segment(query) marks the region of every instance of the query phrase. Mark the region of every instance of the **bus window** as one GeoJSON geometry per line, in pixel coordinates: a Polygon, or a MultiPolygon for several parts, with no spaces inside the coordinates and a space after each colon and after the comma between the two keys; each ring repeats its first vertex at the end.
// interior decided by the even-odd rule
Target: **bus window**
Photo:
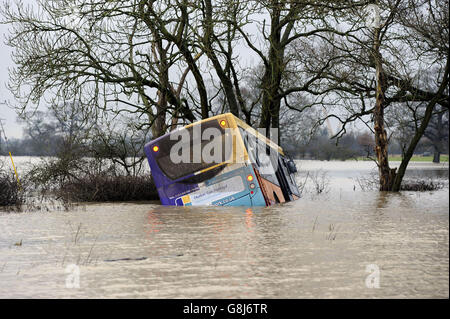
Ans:
{"type": "Polygon", "coordinates": [[[242,127],[238,127],[241,134],[242,138],[244,142],[244,145],[248,153],[250,162],[254,164],[259,168],[260,164],[257,154],[257,145],[256,138],[249,134],[242,127]]]}
{"type": "Polygon", "coordinates": [[[277,177],[275,172],[277,165],[277,158],[278,152],[270,148],[265,142],[259,141],[257,137],[249,133],[241,127],[239,127],[240,132],[244,142],[250,160],[257,168],[261,176],[265,179],[278,186],[280,185],[277,177]]]}
{"type": "MultiPolygon", "coordinates": [[[[201,137],[204,131],[209,128],[214,128],[220,131],[221,138],[212,140],[193,140],[193,127],[191,127],[186,129],[189,135],[188,145],[183,145],[180,147],[189,150],[189,159],[187,162],[173,163],[170,154],[172,148],[176,143],[180,143],[180,139],[170,140],[170,134],[168,135],[158,143],[159,148],[158,152],[154,155],[157,163],[162,172],[169,178],[172,180],[176,180],[226,161],[230,157],[232,144],[225,141],[229,136],[230,133],[224,130],[217,121],[213,120],[214,121],[208,121],[201,124],[201,137]],[[220,148],[221,152],[219,161],[214,161],[210,162],[204,160],[203,156],[200,156],[201,160],[198,163],[194,162],[194,153],[196,149],[194,147],[197,143],[200,144],[200,149],[202,153],[206,145],[211,148],[210,143],[220,143],[217,148],[220,148]]],[[[211,178],[219,173],[226,165],[223,165],[211,170],[197,176],[193,176],[186,180],[180,181],[182,183],[198,183],[211,178]]]]}

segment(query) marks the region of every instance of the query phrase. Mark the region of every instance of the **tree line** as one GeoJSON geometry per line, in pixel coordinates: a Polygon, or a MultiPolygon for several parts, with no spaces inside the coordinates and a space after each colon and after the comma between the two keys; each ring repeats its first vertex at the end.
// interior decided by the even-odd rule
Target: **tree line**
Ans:
{"type": "MultiPolygon", "coordinates": [[[[0,155],[8,156],[10,152],[17,156],[33,156],[56,157],[69,153],[77,152],[78,156],[93,157],[101,157],[111,159],[124,168],[128,175],[136,175],[131,171],[132,167],[145,161],[143,146],[151,137],[150,132],[143,130],[136,132],[125,124],[124,129],[105,129],[106,126],[99,126],[95,123],[91,123],[89,132],[87,124],[73,113],[69,121],[60,117],[58,113],[39,111],[28,115],[18,122],[25,126],[22,138],[6,139],[0,131],[0,155]],[[130,163],[127,167],[127,158],[130,163]]],[[[296,159],[335,160],[344,160],[373,157],[375,142],[372,134],[368,131],[360,132],[356,130],[349,132],[342,137],[338,144],[330,137],[334,134],[330,131],[331,127],[326,128],[320,127],[312,133],[308,119],[296,116],[289,121],[283,118],[282,123],[284,127],[280,143],[287,155],[296,159]],[[304,134],[297,134],[302,130],[304,134]]],[[[421,155],[433,155],[433,162],[439,162],[441,153],[448,153],[448,119],[440,115],[434,117],[415,153],[421,155]]],[[[389,153],[400,155],[404,152],[404,137],[411,131],[411,127],[406,127],[403,132],[397,132],[390,143],[389,153]]],[[[77,107],[73,107],[71,111],[75,111],[77,107]]],[[[126,123],[126,118],[121,120],[126,123]]]]}

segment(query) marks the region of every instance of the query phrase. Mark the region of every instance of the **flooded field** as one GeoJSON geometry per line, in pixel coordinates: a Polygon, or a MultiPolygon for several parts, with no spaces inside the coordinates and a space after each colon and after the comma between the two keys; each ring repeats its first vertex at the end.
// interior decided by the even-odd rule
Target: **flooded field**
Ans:
{"type": "Polygon", "coordinates": [[[300,161],[297,179],[303,190],[303,197],[298,201],[267,208],[189,208],[163,207],[155,203],[110,203],[78,205],[67,211],[51,208],[49,212],[16,213],[0,212],[0,297],[5,298],[309,298],[449,298],[449,211],[448,164],[412,163],[407,175],[411,177],[431,178],[445,184],[442,190],[427,192],[382,193],[362,186],[374,170],[372,162],[334,162],[300,161]]]}

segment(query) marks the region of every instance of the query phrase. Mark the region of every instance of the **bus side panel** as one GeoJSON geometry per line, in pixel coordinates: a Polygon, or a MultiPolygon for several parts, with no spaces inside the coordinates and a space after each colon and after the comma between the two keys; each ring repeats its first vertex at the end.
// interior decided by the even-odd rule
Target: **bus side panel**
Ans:
{"type": "Polygon", "coordinates": [[[248,194],[242,197],[227,203],[222,206],[266,206],[266,202],[262,192],[260,188],[258,187],[253,189],[252,188],[253,194],[248,194]]]}
{"type": "Polygon", "coordinates": [[[199,184],[186,184],[174,182],[168,185],[161,186],[162,191],[164,194],[165,202],[168,203],[164,205],[169,205],[182,206],[189,202],[186,196],[191,193],[199,190],[199,184]],[[181,201],[177,200],[181,198],[181,201]]]}
{"type": "Polygon", "coordinates": [[[252,206],[267,206],[266,201],[262,192],[261,188],[256,188],[258,189],[255,189],[254,193],[251,197],[252,206]]]}
{"type": "Polygon", "coordinates": [[[207,205],[222,206],[235,201],[249,194],[249,189],[247,184],[246,177],[250,171],[246,165],[238,164],[228,165],[221,173],[210,179],[198,184],[184,184],[177,182],[162,187],[165,197],[169,199],[168,205],[187,206],[207,205]],[[168,188],[174,188],[171,190],[168,188]]]}
{"type": "Polygon", "coordinates": [[[225,204],[222,206],[252,206],[252,201],[249,195],[246,195],[240,198],[225,204]]]}

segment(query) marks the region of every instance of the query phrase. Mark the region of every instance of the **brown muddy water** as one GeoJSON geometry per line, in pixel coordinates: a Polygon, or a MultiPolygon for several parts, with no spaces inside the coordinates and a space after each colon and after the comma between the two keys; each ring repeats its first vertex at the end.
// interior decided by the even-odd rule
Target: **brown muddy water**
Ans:
{"type": "Polygon", "coordinates": [[[428,192],[383,193],[369,189],[361,190],[358,180],[373,173],[373,164],[369,162],[334,162],[300,161],[298,179],[300,185],[308,175],[301,200],[267,208],[220,208],[207,207],[185,208],[163,207],[155,203],[119,203],[81,204],[68,211],[51,208],[49,212],[0,213],[0,298],[373,298],[449,298],[449,211],[448,164],[412,163],[408,175],[434,179],[446,184],[442,190],[428,192]],[[315,185],[324,190],[318,194],[315,185]]]}

